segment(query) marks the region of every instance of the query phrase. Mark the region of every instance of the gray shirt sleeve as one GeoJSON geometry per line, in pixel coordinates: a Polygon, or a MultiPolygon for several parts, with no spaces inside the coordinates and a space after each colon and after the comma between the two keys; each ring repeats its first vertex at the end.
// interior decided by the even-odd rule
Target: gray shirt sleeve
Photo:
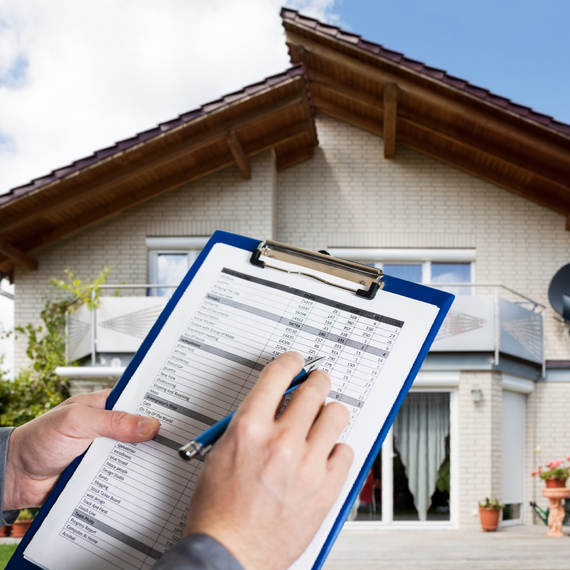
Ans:
{"type": "Polygon", "coordinates": [[[231,555],[227,549],[214,539],[204,534],[192,534],[182,539],[170,550],[163,555],[152,568],[152,570],[244,570],[241,564],[231,555]]]}
{"type": "Polygon", "coordinates": [[[10,525],[14,523],[18,516],[20,511],[16,510],[4,511],[3,507],[4,489],[5,476],[6,472],[7,458],[8,444],[11,433],[16,428],[12,427],[7,428],[0,428],[0,499],[1,525],[10,525]]]}

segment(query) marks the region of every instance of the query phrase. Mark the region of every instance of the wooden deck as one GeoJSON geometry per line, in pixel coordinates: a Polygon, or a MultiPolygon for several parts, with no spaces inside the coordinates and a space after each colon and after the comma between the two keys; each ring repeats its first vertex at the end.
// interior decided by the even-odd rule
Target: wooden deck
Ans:
{"type": "Polygon", "coordinates": [[[323,568],[327,570],[506,570],[570,570],[570,527],[563,527],[567,537],[558,539],[547,538],[545,526],[519,526],[504,529],[496,533],[487,533],[472,531],[411,530],[367,531],[343,531],[323,568]]]}

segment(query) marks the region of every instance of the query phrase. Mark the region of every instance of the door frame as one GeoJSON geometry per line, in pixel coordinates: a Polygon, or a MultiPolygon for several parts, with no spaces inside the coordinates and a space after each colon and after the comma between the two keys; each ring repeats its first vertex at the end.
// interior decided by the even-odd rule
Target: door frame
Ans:
{"type": "Polygon", "coordinates": [[[353,531],[400,529],[424,529],[428,530],[457,529],[459,516],[459,450],[458,437],[459,433],[458,424],[458,388],[460,375],[460,371],[434,371],[420,372],[414,382],[410,392],[439,392],[445,392],[450,393],[450,520],[441,522],[427,521],[393,521],[393,429],[391,428],[387,435],[382,447],[382,521],[349,521],[345,523],[344,529],[353,531]],[[388,464],[391,469],[385,469],[388,464]]]}

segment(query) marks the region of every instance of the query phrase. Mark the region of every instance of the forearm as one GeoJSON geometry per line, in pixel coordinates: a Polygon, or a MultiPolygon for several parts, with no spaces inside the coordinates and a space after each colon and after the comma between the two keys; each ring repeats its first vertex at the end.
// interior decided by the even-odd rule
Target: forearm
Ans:
{"type": "Polygon", "coordinates": [[[4,511],[3,507],[4,503],[5,488],[7,461],[8,445],[11,434],[14,428],[0,428],[0,507],[1,525],[11,525],[16,519],[19,513],[19,510],[12,510],[4,511]]]}
{"type": "Polygon", "coordinates": [[[182,539],[169,551],[164,554],[157,563],[153,566],[153,570],[244,570],[242,566],[232,555],[227,549],[214,539],[204,534],[192,534],[182,539]]]}

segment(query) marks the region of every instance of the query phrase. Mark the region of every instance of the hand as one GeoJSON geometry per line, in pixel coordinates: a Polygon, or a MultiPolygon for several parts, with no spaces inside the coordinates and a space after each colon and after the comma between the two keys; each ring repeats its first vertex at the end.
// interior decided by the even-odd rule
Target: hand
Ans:
{"type": "Polygon", "coordinates": [[[43,415],[26,424],[16,428],[12,433],[9,440],[3,509],[8,510],[41,506],[63,471],[74,459],[85,451],[96,437],[106,437],[130,443],[137,443],[152,439],[159,430],[160,425],[157,419],[138,416],[118,411],[109,411],[104,408],[110,389],[98,392],[74,396],[43,415]]]}
{"type": "Polygon", "coordinates": [[[335,443],[349,420],[348,410],[340,403],[332,403],[322,407],[331,388],[328,375],[320,371],[313,372],[296,392],[288,407],[279,419],[274,419],[282,396],[292,379],[302,368],[304,362],[301,354],[290,352],[282,355],[264,369],[256,385],[236,413],[226,432],[209,454],[191,501],[186,533],[204,533],[214,538],[228,549],[247,570],[286,569],[304,552],[340,493],[353,459],[353,451],[348,445],[335,443]]]}

